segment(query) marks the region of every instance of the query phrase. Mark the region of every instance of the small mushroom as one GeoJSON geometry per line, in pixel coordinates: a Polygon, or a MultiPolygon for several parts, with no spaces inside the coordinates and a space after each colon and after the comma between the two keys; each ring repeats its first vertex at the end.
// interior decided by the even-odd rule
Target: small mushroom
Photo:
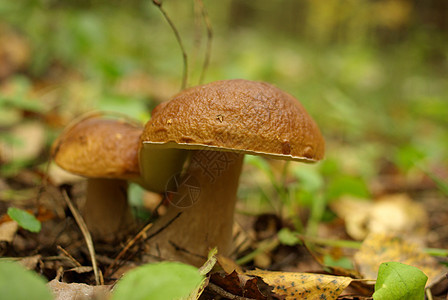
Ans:
{"type": "Polygon", "coordinates": [[[225,80],[190,88],[181,92],[169,101],[161,104],[154,109],[151,120],[147,123],[141,137],[141,148],[139,154],[141,175],[149,189],[165,192],[171,203],[167,213],[156,222],[148,234],[155,234],[150,240],[149,259],[157,258],[182,261],[198,266],[203,263],[209,250],[216,246],[221,254],[228,255],[232,248],[232,226],[239,178],[245,154],[259,155],[277,159],[307,162],[316,162],[324,157],[324,140],[316,124],[301,105],[294,97],[267,83],[244,80],[225,80]]]}
{"type": "Polygon", "coordinates": [[[80,120],[65,130],[52,145],[52,156],[57,165],[70,172],[88,178],[87,185],[86,201],[82,213],[88,228],[94,237],[107,241],[114,240],[118,237],[120,232],[125,233],[133,222],[127,199],[127,180],[139,180],[138,149],[139,140],[143,128],[127,121],[113,119],[94,115],[80,120]]]}

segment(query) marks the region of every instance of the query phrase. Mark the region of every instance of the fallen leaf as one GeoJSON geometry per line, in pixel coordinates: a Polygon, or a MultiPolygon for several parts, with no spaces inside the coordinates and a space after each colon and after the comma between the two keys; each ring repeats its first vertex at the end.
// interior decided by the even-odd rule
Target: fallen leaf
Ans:
{"type": "Polygon", "coordinates": [[[215,257],[217,257],[218,263],[227,274],[229,274],[235,271],[239,274],[242,274],[243,272],[242,268],[234,261],[230,258],[219,254],[215,257]]]}
{"type": "Polygon", "coordinates": [[[17,222],[11,220],[6,222],[0,223],[0,241],[4,241],[9,243],[12,242],[13,239],[17,231],[19,226],[17,223],[17,222]]]}
{"type": "Polygon", "coordinates": [[[35,256],[30,256],[21,258],[18,262],[23,266],[29,270],[34,270],[41,259],[43,257],[40,255],[33,255],[35,256]]]}
{"type": "Polygon", "coordinates": [[[268,299],[267,295],[273,296],[271,292],[272,288],[270,287],[263,281],[248,275],[242,274],[238,274],[235,270],[229,274],[213,273],[210,278],[210,281],[218,286],[227,292],[233,295],[253,299],[268,299]]]}
{"type": "Polygon", "coordinates": [[[372,208],[368,225],[370,232],[385,233],[397,235],[406,235],[407,239],[412,239],[417,242],[423,244],[428,230],[428,216],[422,204],[412,200],[407,194],[394,194],[382,197],[377,200],[372,208]]]}
{"type": "Polygon", "coordinates": [[[285,299],[336,299],[352,281],[353,279],[349,277],[326,275],[307,273],[278,272],[259,270],[247,271],[246,274],[260,277],[263,281],[272,286],[275,293],[286,297],[285,299]]]}
{"type": "Polygon", "coordinates": [[[367,222],[368,224],[369,213],[373,204],[365,199],[361,199],[350,197],[343,197],[330,204],[331,209],[342,219],[345,221],[345,225],[347,233],[354,239],[360,240],[366,237],[368,233],[367,222]]]}
{"type": "Polygon", "coordinates": [[[105,300],[109,298],[110,294],[110,286],[92,286],[85,284],[72,283],[68,283],[60,282],[55,279],[51,281],[46,285],[52,290],[54,296],[54,300],[67,300],[86,299],[90,299],[105,300]]]}
{"type": "Polygon", "coordinates": [[[382,233],[389,233],[397,235],[405,235],[413,240],[423,244],[428,230],[428,218],[425,210],[420,203],[414,201],[405,194],[394,194],[384,196],[374,201],[368,201],[364,199],[359,199],[351,197],[343,197],[330,206],[336,214],[345,221],[347,233],[354,239],[361,240],[365,238],[368,234],[373,232],[382,233]]]}
{"type": "Polygon", "coordinates": [[[359,251],[355,254],[354,259],[359,269],[359,271],[365,278],[372,279],[376,279],[379,267],[384,262],[399,262],[416,267],[424,272],[428,278],[428,283],[430,283],[442,273],[445,272],[444,268],[440,266],[435,258],[423,252],[421,246],[415,243],[396,236],[380,233],[372,233],[363,242],[359,251]]]}

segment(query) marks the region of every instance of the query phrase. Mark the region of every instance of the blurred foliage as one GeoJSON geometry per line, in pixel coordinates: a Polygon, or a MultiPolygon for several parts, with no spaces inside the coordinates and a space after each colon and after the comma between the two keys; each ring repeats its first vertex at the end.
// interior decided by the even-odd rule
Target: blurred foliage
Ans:
{"type": "MultiPolygon", "coordinates": [[[[272,1],[225,0],[220,2],[204,1],[213,29],[212,58],[204,81],[234,78],[269,81],[297,97],[319,125],[327,141],[326,161],[316,166],[291,165],[286,173],[274,172],[265,161],[249,158],[251,167],[264,172],[261,179],[272,183],[272,190],[264,186],[244,186],[239,194],[244,198],[255,198],[264,203],[280,198],[283,204],[290,208],[298,205],[318,206],[315,221],[330,217],[323,207],[343,194],[371,197],[370,185],[371,179],[398,173],[408,179],[420,174],[428,174],[444,187],[447,176],[448,152],[448,20],[442,13],[448,11],[448,2],[441,0],[422,1],[412,0],[294,0],[272,1]]],[[[1,28],[6,27],[25,38],[30,48],[30,58],[25,67],[20,67],[21,77],[11,75],[0,82],[4,87],[11,82],[19,82],[17,92],[7,94],[0,89],[0,112],[8,111],[9,123],[0,125],[7,130],[23,117],[17,110],[25,110],[33,115],[58,113],[60,121],[44,117],[49,128],[59,128],[81,113],[94,109],[119,111],[144,121],[148,119],[150,110],[158,103],[167,99],[179,90],[182,71],[182,56],[173,34],[157,8],[148,0],[117,1],[94,0],[70,1],[44,0],[0,1],[1,28]]],[[[189,85],[197,85],[205,51],[205,29],[196,1],[166,0],[162,3],[184,41],[190,64],[189,85]]],[[[11,141],[5,130],[0,130],[0,141],[11,141]]]]}
{"type": "Polygon", "coordinates": [[[6,260],[2,260],[0,263],[0,291],[2,296],[6,299],[11,299],[24,300],[28,299],[45,300],[53,299],[52,293],[45,284],[46,282],[41,276],[32,271],[30,271],[18,263],[6,260]]]}
{"type": "Polygon", "coordinates": [[[32,232],[39,232],[41,229],[41,224],[40,222],[35,216],[28,212],[24,210],[14,207],[9,207],[7,212],[10,218],[17,222],[21,227],[32,232]]]}

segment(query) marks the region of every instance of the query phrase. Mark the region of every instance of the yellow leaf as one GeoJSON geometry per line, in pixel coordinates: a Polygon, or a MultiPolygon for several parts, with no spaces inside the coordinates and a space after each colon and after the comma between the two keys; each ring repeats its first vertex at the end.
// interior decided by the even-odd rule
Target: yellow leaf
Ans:
{"type": "Polygon", "coordinates": [[[396,236],[383,233],[371,233],[364,241],[361,247],[354,257],[355,261],[358,266],[360,272],[365,278],[372,279],[376,279],[377,274],[380,264],[384,262],[388,262],[392,261],[399,262],[419,268],[422,271],[428,276],[428,284],[445,271],[438,263],[435,258],[425,253],[419,245],[415,243],[396,236]]]}
{"type": "Polygon", "coordinates": [[[249,275],[261,277],[263,281],[273,287],[273,292],[279,295],[286,296],[285,300],[292,299],[328,299],[326,300],[336,299],[351,282],[352,278],[341,276],[323,275],[319,274],[305,273],[281,272],[276,272],[259,270],[245,272],[249,275]]]}

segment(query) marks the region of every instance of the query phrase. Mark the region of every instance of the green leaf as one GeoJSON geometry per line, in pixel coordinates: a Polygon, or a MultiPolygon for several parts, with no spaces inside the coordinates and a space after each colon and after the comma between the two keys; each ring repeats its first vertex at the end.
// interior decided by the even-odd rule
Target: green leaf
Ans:
{"type": "Polygon", "coordinates": [[[289,246],[293,246],[301,243],[300,239],[298,238],[296,234],[289,229],[287,228],[282,228],[277,234],[279,240],[281,244],[287,245],[289,246]]]}
{"type": "Polygon", "coordinates": [[[47,287],[44,279],[35,273],[27,270],[17,263],[8,261],[0,261],[0,298],[4,299],[27,300],[31,299],[36,300],[46,300],[53,299],[51,292],[47,287]]]}
{"type": "Polygon", "coordinates": [[[340,197],[345,195],[349,195],[361,198],[369,198],[370,194],[367,186],[365,182],[362,178],[345,175],[346,176],[341,176],[336,178],[329,183],[327,191],[327,198],[330,200],[336,199],[340,197]]]}
{"type": "Polygon", "coordinates": [[[135,300],[142,299],[163,300],[180,299],[186,297],[196,289],[201,283],[204,277],[198,271],[195,267],[177,262],[160,262],[162,263],[149,264],[139,267],[126,273],[118,283],[114,291],[112,300],[135,300]]]}
{"type": "Polygon", "coordinates": [[[322,176],[318,172],[315,168],[311,168],[310,166],[298,166],[292,170],[294,176],[299,180],[299,184],[300,188],[310,192],[316,193],[320,188],[321,189],[324,183],[322,176]]]}
{"type": "Polygon", "coordinates": [[[408,300],[420,300],[424,299],[425,290],[425,285],[428,278],[422,271],[415,267],[397,262],[388,262],[380,264],[377,281],[375,285],[375,292],[373,295],[373,300],[401,300],[399,299],[408,300]]]}
{"type": "Polygon", "coordinates": [[[41,229],[41,223],[31,214],[21,209],[13,207],[9,207],[7,212],[9,216],[10,217],[15,221],[23,228],[29,231],[34,232],[39,232],[41,229]]]}

